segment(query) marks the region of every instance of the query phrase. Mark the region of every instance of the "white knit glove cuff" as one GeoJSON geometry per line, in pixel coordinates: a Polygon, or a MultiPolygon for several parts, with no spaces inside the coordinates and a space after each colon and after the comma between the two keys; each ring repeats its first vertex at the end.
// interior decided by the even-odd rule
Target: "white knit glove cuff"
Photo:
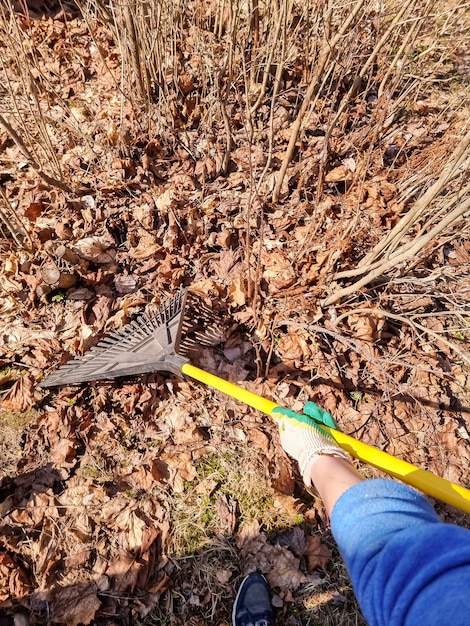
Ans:
{"type": "Polygon", "coordinates": [[[300,471],[305,485],[310,488],[311,484],[311,470],[316,461],[322,456],[332,456],[343,460],[351,464],[351,460],[349,454],[344,451],[336,445],[325,443],[320,449],[307,451],[303,454],[301,456],[298,462],[300,471]]]}
{"type": "Polygon", "coordinates": [[[350,456],[338,446],[331,435],[321,429],[321,426],[316,424],[314,420],[306,415],[298,415],[287,410],[284,414],[279,409],[275,415],[278,422],[281,443],[283,448],[288,455],[297,460],[301,474],[306,485],[311,487],[311,468],[321,455],[333,456],[350,462],[350,456]]]}

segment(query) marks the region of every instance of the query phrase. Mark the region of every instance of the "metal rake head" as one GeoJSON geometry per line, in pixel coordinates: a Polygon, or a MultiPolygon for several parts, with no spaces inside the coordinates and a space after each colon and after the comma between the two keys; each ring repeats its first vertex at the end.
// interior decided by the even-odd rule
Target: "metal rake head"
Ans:
{"type": "Polygon", "coordinates": [[[90,381],[107,379],[151,372],[160,370],[180,373],[180,367],[188,360],[178,354],[179,350],[187,291],[181,290],[168,301],[152,316],[142,315],[119,330],[111,333],[105,337],[85,354],[72,360],[47,377],[40,383],[40,387],[49,387],[74,384],[90,381]]]}

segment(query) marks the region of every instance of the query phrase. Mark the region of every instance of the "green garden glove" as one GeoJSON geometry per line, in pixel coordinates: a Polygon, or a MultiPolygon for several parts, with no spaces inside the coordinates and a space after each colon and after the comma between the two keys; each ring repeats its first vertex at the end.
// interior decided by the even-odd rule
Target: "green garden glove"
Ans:
{"type": "Polygon", "coordinates": [[[286,453],[298,462],[301,475],[307,488],[311,486],[311,469],[320,456],[325,455],[333,456],[350,462],[350,457],[345,451],[341,449],[327,432],[309,416],[304,414],[298,414],[291,410],[276,406],[271,415],[277,422],[279,429],[281,444],[286,453]]]}

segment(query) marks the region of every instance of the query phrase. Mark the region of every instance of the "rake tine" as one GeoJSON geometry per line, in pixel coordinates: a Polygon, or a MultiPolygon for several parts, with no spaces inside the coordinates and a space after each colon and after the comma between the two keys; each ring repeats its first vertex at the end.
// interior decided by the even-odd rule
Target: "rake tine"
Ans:
{"type": "Polygon", "coordinates": [[[160,370],[171,371],[180,374],[180,367],[187,360],[177,355],[178,343],[180,339],[186,296],[186,291],[182,290],[166,303],[151,317],[145,314],[118,330],[114,330],[104,337],[84,355],[77,357],[43,380],[41,386],[46,387],[143,373],[160,370]]]}

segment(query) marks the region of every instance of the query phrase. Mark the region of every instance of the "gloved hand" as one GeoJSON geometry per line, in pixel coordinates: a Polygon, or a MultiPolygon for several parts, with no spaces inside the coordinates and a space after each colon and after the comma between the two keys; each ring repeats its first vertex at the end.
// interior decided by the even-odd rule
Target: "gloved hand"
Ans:
{"type": "Polygon", "coordinates": [[[311,487],[311,468],[321,455],[326,455],[334,456],[350,462],[350,456],[338,446],[330,435],[321,429],[312,418],[307,415],[300,415],[288,409],[276,407],[271,416],[278,422],[281,444],[288,455],[298,461],[300,472],[307,487],[311,487]]]}

